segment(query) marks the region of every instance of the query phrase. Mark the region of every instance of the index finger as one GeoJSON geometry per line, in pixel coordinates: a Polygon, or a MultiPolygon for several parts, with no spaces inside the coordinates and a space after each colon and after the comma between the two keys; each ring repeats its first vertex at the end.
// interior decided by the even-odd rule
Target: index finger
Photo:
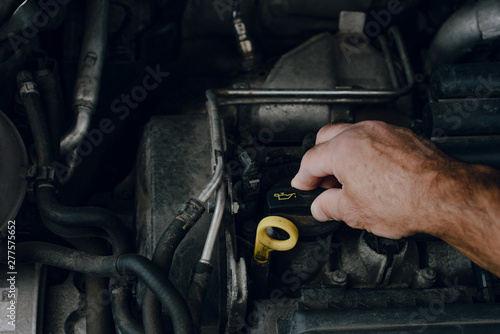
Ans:
{"type": "Polygon", "coordinates": [[[299,171],[292,181],[292,187],[302,190],[311,190],[316,188],[321,185],[325,177],[332,175],[335,176],[333,172],[333,166],[336,159],[336,146],[335,139],[315,146],[306,153],[302,159],[299,171]]]}
{"type": "Polygon", "coordinates": [[[316,136],[316,145],[319,144],[326,142],[330,140],[348,128],[354,125],[350,123],[329,123],[321,128],[318,132],[316,136]]]}

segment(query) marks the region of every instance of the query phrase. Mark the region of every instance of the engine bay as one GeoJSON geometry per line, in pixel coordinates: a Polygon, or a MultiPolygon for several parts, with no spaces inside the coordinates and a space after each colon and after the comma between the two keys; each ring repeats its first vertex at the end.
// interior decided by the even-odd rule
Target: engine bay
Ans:
{"type": "Polygon", "coordinates": [[[456,160],[500,168],[500,1],[357,0],[353,1],[245,0],[186,1],[88,0],[5,1],[0,4],[0,105],[1,269],[0,333],[209,333],[292,334],[361,333],[492,333],[500,330],[500,280],[445,242],[427,234],[417,234],[397,240],[382,238],[339,221],[319,222],[311,214],[311,202],[326,189],[303,191],[290,186],[305,153],[315,146],[317,130],[330,123],[353,123],[376,120],[410,129],[456,160]]]}

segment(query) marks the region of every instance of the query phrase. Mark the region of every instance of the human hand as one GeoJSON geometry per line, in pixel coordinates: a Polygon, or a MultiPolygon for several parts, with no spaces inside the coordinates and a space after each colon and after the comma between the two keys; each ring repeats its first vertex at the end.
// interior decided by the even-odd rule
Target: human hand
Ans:
{"type": "Polygon", "coordinates": [[[366,121],[354,124],[330,124],[322,128],[317,135],[316,145],[304,155],[299,172],[292,181],[292,187],[303,190],[311,190],[319,186],[330,188],[317,197],[311,207],[312,214],[318,221],[336,220],[343,221],[353,228],[364,229],[379,236],[396,239],[420,232],[440,236],[445,228],[444,216],[455,206],[446,202],[453,202],[453,196],[458,196],[453,189],[459,187],[461,176],[466,176],[468,165],[452,160],[426,140],[414,134],[411,130],[376,121],[366,121]]]}

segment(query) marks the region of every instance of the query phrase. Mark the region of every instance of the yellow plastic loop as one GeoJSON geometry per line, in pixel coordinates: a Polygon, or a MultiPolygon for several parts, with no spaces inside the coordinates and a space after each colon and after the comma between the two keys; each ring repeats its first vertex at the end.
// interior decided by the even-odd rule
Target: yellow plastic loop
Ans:
{"type": "Polygon", "coordinates": [[[275,250],[280,251],[286,251],[291,249],[296,245],[298,238],[298,231],[296,226],[289,220],[278,216],[270,216],[261,220],[257,228],[254,253],[254,259],[259,263],[265,263],[269,261],[271,251],[275,250]],[[266,232],[267,227],[280,228],[289,234],[289,238],[285,240],[279,240],[271,238],[266,232]]]}

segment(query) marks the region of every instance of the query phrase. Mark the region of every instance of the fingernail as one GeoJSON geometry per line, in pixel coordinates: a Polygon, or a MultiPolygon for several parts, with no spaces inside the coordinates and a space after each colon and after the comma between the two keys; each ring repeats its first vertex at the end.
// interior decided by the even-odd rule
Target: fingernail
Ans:
{"type": "Polygon", "coordinates": [[[296,185],[297,180],[296,182],[295,178],[295,176],[291,181],[291,185],[293,188],[297,188],[296,185]]]}
{"type": "Polygon", "coordinates": [[[313,204],[311,207],[311,210],[312,214],[316,220],[321,221],[327,221],[332,219],[330,218],[326,215],[324,213],[319,207],[313,204]]]}

